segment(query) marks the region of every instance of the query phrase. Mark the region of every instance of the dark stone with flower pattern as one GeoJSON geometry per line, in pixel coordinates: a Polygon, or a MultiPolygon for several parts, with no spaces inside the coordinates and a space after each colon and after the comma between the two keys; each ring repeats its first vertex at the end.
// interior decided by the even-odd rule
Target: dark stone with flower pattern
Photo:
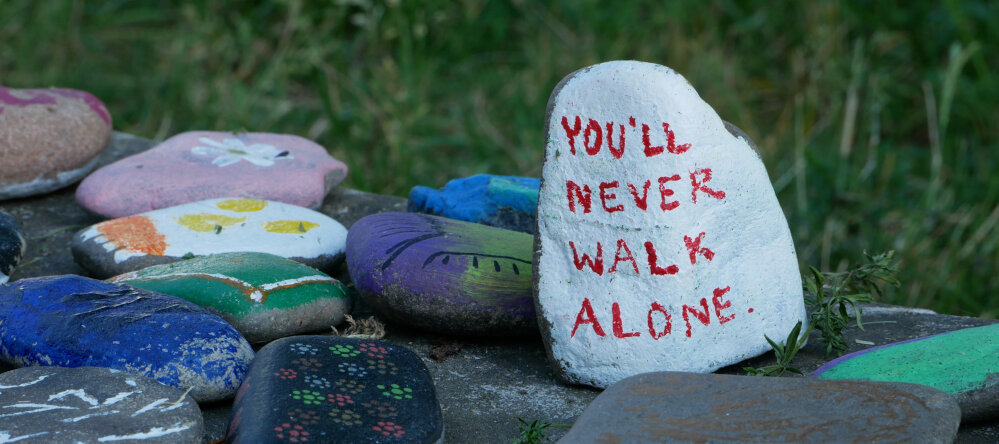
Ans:
{"type": "Polygon", "coordinates": [[[0,375],[0,443],[76,443],[131,442],[171,444],[176,443],[199,443],[202,437],[203,419],[198,405],[184,390],[167,386],[140,375],[100,367],[83,367],[73,368],[36,366],[17,369],[0,375]]]}
{"type": "Polygon", "coordinates": [[[20,260],[23,255],[26,245],[23,233],[14,217],[8,213],[0,210],[0,284],[7,282],[14,267],[20,260]]]}
{"type": "Polygon", "coordinates": [[[247,377],[237,393],[227,439],[231,443],[273,443],[296,442],[352,443],[443,443],[443,421],[432,380],[422,360],[406,348],[382,341],[324,336],[296,336],[273,341],[259,351],[247,377]]]}

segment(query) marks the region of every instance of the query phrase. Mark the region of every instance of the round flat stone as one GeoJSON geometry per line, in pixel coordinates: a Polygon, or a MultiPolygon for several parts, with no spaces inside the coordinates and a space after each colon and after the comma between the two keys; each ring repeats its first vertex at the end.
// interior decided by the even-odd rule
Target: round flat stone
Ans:
{"type": "Polygon", "coordinates": [[[203,419],[197,403],[182,390],[161,384],[149,378],[106,368],[90,367],[69,368],[57,367],[27,367],[0,374],[0,443],[69,443],[132,442],[172,444],[177,443],[199,443],[202,437],[203,419]]]}
{"type": "Polygon", "coordinates": [[[14,217],[8,213],[0,210],[0,284],[7,282],[14,267],[20,260],[24,253],[26,246],[24,235],[19,225],[14,217]]]}
{"type": "Polygon", "coordinates": [[[359,292],[375,310],[389,321],[423,329],[448,333],[496,336],[524,336],[538,334],[531,293],[532,265],[531,260],[532,236],[523,233],[417,213],[380,213],[363,218],[351,227],[347,243],[347,263],[351,278],[359,292]]]}
{"type": "Polygon", "coordinates": [[[76,236],[71,246],[75,261],[98,277],[105,278],[151,266],[179,261],[184,258],[222,253],[249,251],[268,253],[291,259],[330,273],[343,258],[348,230],[338,222],[320,213],[298,206],[271,201],[237,198],[222,198],[191,203],[98,223],[83,230],[76,236]]]}
{"type": "Polygon", "coordinates": [[[136,287],[179,297],[209,309],[233,325],[249,342],[265,342],[291,335],[328,328],[342,322],[352,306],[346,289],[338,280],[305,265],[270,254],[240,252],[218,254],[150,267],[108,279],[114,283],[123,283],[136,287]]]}
{"type": "Polygon", "coordinates": [[[44,193],[69,185],[81,179],[97,166],[97,157],[109,143],[112,126],[110,114],[102,102],[87,92],[69,89],[13,89],[0,86],[0,200],[22,197],[44,193]]]}
{"type": "Polygon", "coordinates": [[[443,421],[432,380],[422,360],[406,348],[380,341],[324,336],[300,336],[274,341],[260,350],[234,402],[227,443],[273,443],[296,442],[348,443],[443,443],[443,421]]]}
{"type": "Polygon", "coordinates": [[[0,287],[0,358],[7,363],[19,366],[105,367],[144,375],[171,386],[190,389],[190,395],[200,402],[224,399],[232,396],[242,381],[253,357],[253,350],[243,337],[221,318],[194,304],[175,297],[118,284],[110,284],[78,276],[65,275],[20,280],[0,287]]]}
{"type": "Polygon", "coordinates": [[[148,150],[103,167],[86,178],[77,190],[76,200],[90,211],[109,218],[116,218],[207,199],[231,196],[271,200],[316,209],[320,206],[327,192],[342,181],[347,173],[346,165],[330,156],[322,146],[298,136],[266,133],[236,133],[196,131],[179,134],[148,150]]]}
{"type": "Polygon", "coordinates": [[[999,416],[999,323],[986,326],[971,328],[874,347],[842,356],[820,367],[811,375],[823,379],[850,379],[914,383],[933,387],[953,396],[961,406],[963,420],[993,419],[999,416]]]}
{"type": "Polygon", "coordinates": [[[634,374],[655,371],[710,372],[771,350],[764,336],[781,339],[798,322],[806,319],[798,264],[790,231],[764,166],[749,140],[724,122],[683,77],[665,66],[633,61],[614,61],[591,66],[570,74],[558,84],[549,99],[545,156],[539,197],[535,293],[543,341],[558,376],[565,382],[603,387],[634,374]]]}
{"type": "Polygon", "coordinates": [[[449,181],[442,190],[419,186],[413,188],[409,194],[408,211],[424,213],[534,234],[536,221],[538,192],[541,180],[534,178],[482,174],[449,181]]]}
{"type": "Polygon", "coordinates": [[[818,442],[898,442],[951,443],[958,432],[961,412],[953,399],[936,389],[914,384],[864,382],[860,381],[825,381],[803,378],[775,378],[671,372],[658,372],[631,376],[609,387],[590,404],[559,443],[626,443],[750,442],[787,443],[818,442]]]}

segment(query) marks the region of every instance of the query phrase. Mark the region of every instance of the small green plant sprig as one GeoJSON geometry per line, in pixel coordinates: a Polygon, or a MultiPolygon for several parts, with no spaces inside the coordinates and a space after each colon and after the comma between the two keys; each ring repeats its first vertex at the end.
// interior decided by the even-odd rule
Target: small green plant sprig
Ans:
{"type": "Polygon", "coordinates": [[[743,369],[750,376],[771,376],[778,377],[783,376],[787,372],[795,373],[800,375],[804,374],[798,369],[790,366],[791,362],[801,347],[801,340],[806,336],[801,336],[800,333],[802,326],[802,322],[798,321],[784,342],[778,344],[765,335],[765,338],[774,351],[777,360],[777,364],[757,368],[751,367],[744,367],[743,369]]]}
{"type": "Polygon", "coordinates": [[[518,420],[521,424],[519,429],[520,435],[513,442],[513,444],[538,444],[544,442],[546,435],[545,429],[550,427],[567,428],[572,427],[568,424],[559,424],[551,423],[541,420],[535,420],[529,423],[518,416],[518,420]]]}
{"type": "Polygon", "coordinates": [[[863,330],[861,311],[857,304],[874,301],[874,295],[883,296],[882,284],[890,284],[896,286],[900,284],[896,277],[899,262],[894,259],[894,251],[871,256],[864,251],[867,262],[844,272],[835,273],[821,272],[814,267],[810,267],[811,276],[805,276],[804,287],[814,298],[806,298],[805,303],[813,309],[810,316],[810,326],[806,336],[813,328],[821,333],[823,342],[826,346],[825,357],[829,356],[833,350],[840,354],[847,349],[848,345],[842,335],[842,331],[854,320],[854,316],[849,316],[848,307],[853,308],[857,327],[863,330]]]}
{"type": "Polygon", "coordinates": [[[793,359],[802,346],[805,338],[814,330],[820,331],[823,342],[826,346],[825,356],[828,357],[834,350],[841,354],[849,347],[841,332],[854,321],[862,331],[861,309],[857,304],[874,301],[874,295],[883,296],[882,285],[889,284],[897,287],[901,284],[896,277],[899,263],[895,260],[893,250],[876,255],[870,255],[864,251],[867,262],[844,272],[821,272],[814,267],[810,267],[811,276],[804,276],[803,288],[814,297],[805,299],[805,304],[812,308],[809,318],[809,326],[802,335],[801,331],[802,323],[798,322],[784,341],[778,344],[767,336],[764,337],[774,350],[777,360],[776,364],[759,368],[743,367],[749,376],[781,376],[787,372],[802,374],[800,370],[790,366],[793,359]],[[849,314],[848,307],[853,309],[855,316],[849,314]]]}

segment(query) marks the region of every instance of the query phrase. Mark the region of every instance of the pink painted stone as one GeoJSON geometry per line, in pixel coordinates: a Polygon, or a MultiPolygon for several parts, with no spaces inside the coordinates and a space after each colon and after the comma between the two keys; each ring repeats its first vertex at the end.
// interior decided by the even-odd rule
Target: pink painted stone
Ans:
{"type": "Polygon", "coordinates": [[[92,94],[82,91],[66,89],[12,89],[0,86],[0,200],[18,198],[52,191],[79,181],[97,166],[97,157],[109,143],[112,129],[111,118],[106,106],[92,94]]]}
{"type": "Polygon", "coordinates": [[[277,201],[315,209],[321,205],[325,195],[345,178],[348,166],[329,155],[323,147],[299,136],[264,133],[184,132],[170,138],[153,148],[101,168],[86,178],[76,192],[76,202],[93,212],[111,219],[207,199],[223,197],[244,197],[277,201]]]}

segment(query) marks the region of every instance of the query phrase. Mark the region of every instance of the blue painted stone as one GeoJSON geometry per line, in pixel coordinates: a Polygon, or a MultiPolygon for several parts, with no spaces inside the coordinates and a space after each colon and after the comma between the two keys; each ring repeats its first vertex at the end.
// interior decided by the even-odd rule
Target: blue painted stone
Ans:
{"type": "Polygon", "coordinates": [[[419,212],[471,222],[479,223],[522,232],[533,233],[535,229],[540,179],[534,178],[482,174],[469,177],[456,179],[448,182],[442,191],[420,186],[414,187],[410,192],[408,208],[409,212],[419,212]]]}
{"type": "Polygon", "coordinates": [[[194,304],[175,297],[118,284],[111,284],[74,275],[65,275],[20,280],[0,287],[0,359],[17,366],[43,365],[69,367],[92,366],[109,368],[145,375],[167,385],[191,390],[190,395],[199,402],[225,399],[234,395],[245,376],[254,355],[251,346],[235,329],[221,318],[194,304]]]}
{"type": "Polygon", "coordinates": [[[426,444],[444,442],[443,420],[432,379],[422,359],[404,347],[381,341],[324,336],[297,336],[276,340],[261,349],[236,397],[226,442],[233,444],[246,443],[256,444],[298,442],[333,443],[395,443],[426,444]]]}
{"type": "Polygon", "coordinates": [[[0,210],[0,284],[7,282],[14,267],[23,255],[26,245],[23,234],[15,218],[8,213],[0,210]]]}

